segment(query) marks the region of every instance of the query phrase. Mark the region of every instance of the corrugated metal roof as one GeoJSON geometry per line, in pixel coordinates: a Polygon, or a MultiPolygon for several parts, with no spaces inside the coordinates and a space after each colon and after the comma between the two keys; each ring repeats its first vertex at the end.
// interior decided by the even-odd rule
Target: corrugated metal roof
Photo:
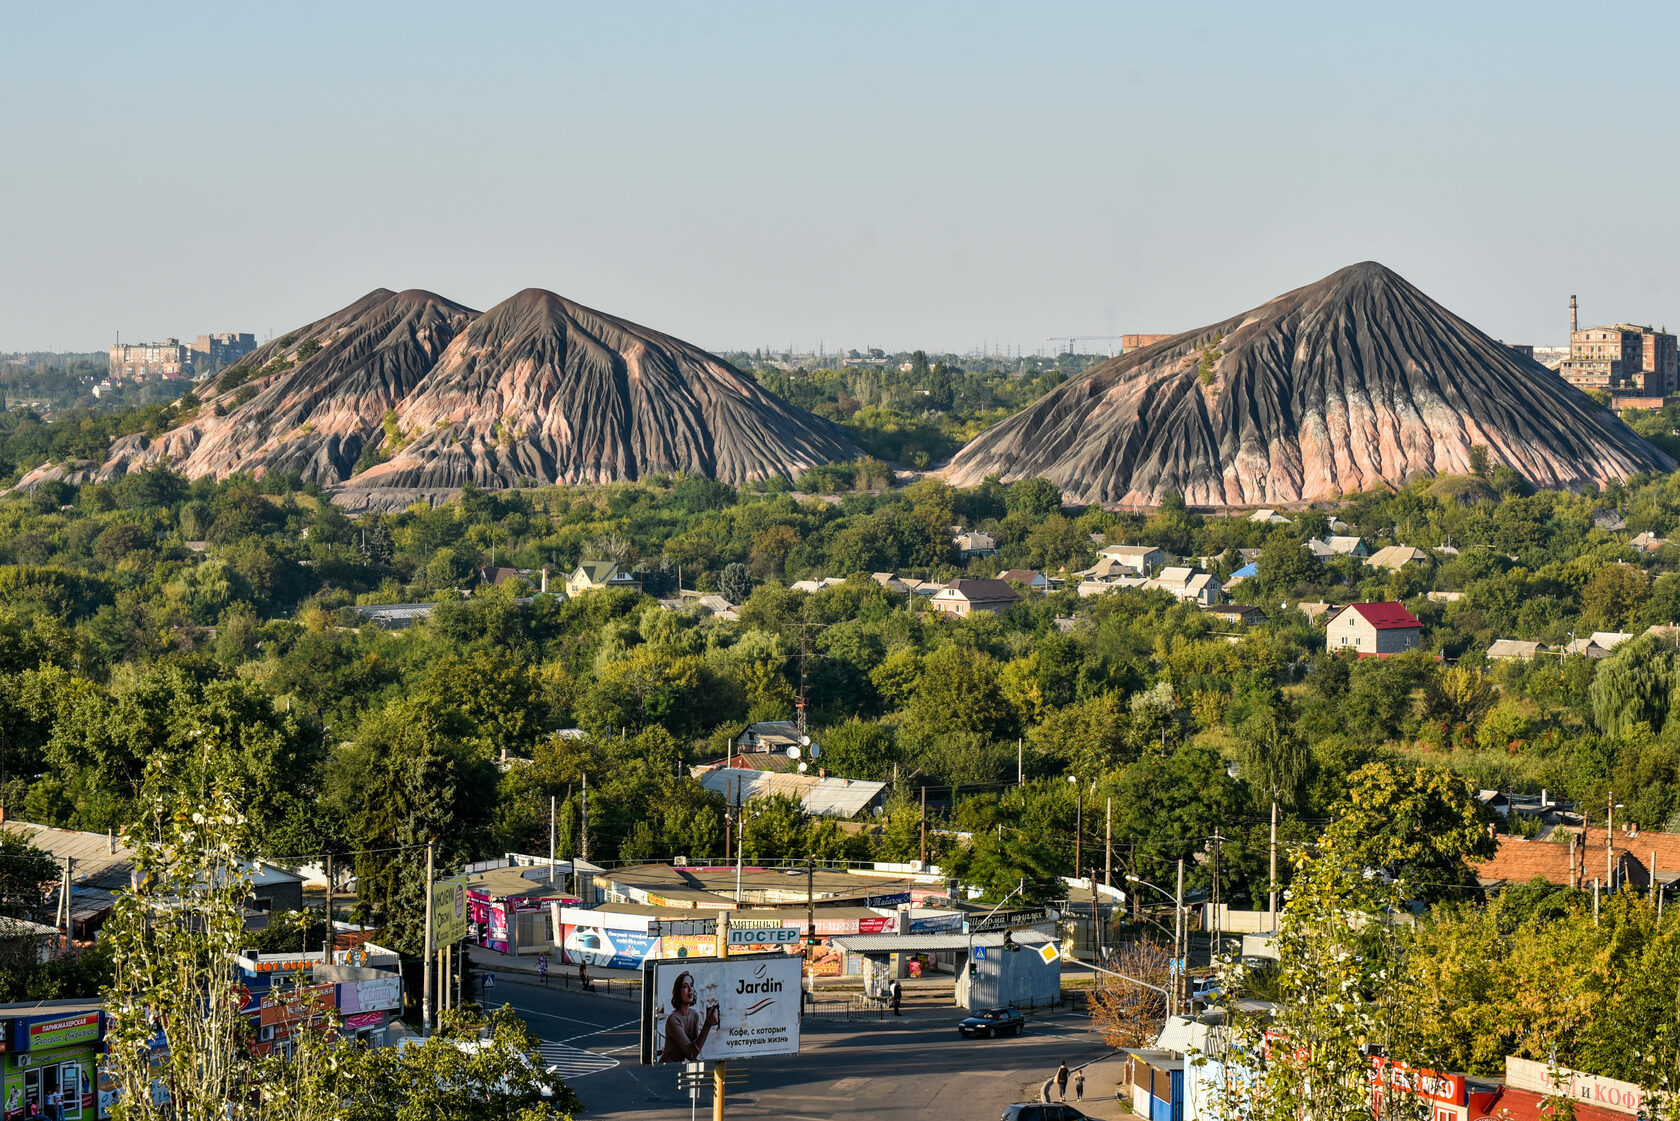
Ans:
{"type": "Polygon", "coordinates": [[[76,885],[112,889],[128,888],[135,853],[109,835],[50,827],[10,819],[0,829],[23,834],[34,847],[48,854],[61,864],[67,857],[74,861],[72,872],[73,881],[76,885]]]}
{"type": "Polygon", "coordinates": [[[707,789],[727,796],[738,782],[743,797],[749,799],[780,794],[799,799],[807,812],[818,815],[850,818],[863,810],[885,788],[885,783],[832,777],[822,778],[808,774],[784,774],[736,768],[716,768],[699,777],[702,785],[707,789]]]}
{"type": "MultiPolygon", "coordinates": [[[[970,935],[961,933],[840,935],[833,938],[833,942],[848,952],[866,953],[927,952],[964,950],[972,946],[991,948],[1004,946],[1004,932],[990,932],[970,935]]],[[[1031,929],[1013,931],[1013,943],[1020,945],[1036,945],[1053,940],[1049,935],[1031,929]]]]}

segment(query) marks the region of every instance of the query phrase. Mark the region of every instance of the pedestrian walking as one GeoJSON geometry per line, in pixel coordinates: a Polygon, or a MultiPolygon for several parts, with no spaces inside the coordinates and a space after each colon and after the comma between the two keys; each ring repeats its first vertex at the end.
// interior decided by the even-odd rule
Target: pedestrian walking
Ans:
{"type": "Polygon", "coordinates": [[[594,991],[594,987],[588,976],[586,963],[580,961],[579,968],[579,974],[580,988],[585,991],[594,991]]]}
{"type": "Polygon", "coordinates": [[[1060,1100],[1065,1102],[1067,1085],[1069,1078],[1069,1070],[1064,1060],[1059,1066],[1055,1075],[1060,1100]]]}
{"type": "Polygon", "coordinates": [[[1079,1068],[1074,1071],[1073,1080],[1076,1101],[1082,1101],[1083,1097],[1085,1081],[1083,1068],[1079,1068]]]}
{"type": "Polygon", "coordinates": [[[537,962],[537,971],[540,980],[545,987],[548,985],[548,962],[546,954],[538,955],[537,962]]]}
{"type": "Polygon", "coordinates": [[[890,1004],[892,1012],[896,1016],[901,1016],[900,1008],[902,999],[902,987],[899,981],[895,978],[891,983],[890,992],[890,1004]]]}

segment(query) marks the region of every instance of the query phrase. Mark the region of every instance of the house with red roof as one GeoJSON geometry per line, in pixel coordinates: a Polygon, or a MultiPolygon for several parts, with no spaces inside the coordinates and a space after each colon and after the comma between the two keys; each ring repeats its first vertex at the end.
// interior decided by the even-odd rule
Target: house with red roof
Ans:
{"type": "Polygon", "coordinates": [[[1342,650],[1353,650],[1361,657],[1383,657],[1419,649],[1421,645],[1422,624],[1399,602],[1351,603],[1331,617],[1327,624],[1327,649],[1332,653],[1342,650]]]}

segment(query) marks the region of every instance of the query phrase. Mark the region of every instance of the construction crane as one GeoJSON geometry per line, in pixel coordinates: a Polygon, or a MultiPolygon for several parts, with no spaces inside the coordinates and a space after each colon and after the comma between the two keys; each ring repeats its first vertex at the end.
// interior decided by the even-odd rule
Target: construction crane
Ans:
{"type": "MultiPolygon", "coordinates": [[[[1073,354],[1073,344],[1080,341],[1097,341],[1112,342],[1123,338],[1123,335],[1089,336],[1047,336],[1043,341],[1066,343],[1065,353],[1073,354]]],[[[1109,357],[1114,357],[1113,348],[1109,346],[1109,357]]],[[[1059,346],[1057,352],[1062,352],[1059,346]]]]}

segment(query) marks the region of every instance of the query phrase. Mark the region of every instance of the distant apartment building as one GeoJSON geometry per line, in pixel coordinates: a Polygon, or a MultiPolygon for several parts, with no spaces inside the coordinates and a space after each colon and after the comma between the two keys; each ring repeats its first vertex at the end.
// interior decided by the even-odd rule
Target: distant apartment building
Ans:
{"type": "Polygon", "coordinates": [[[199,335],[192,344],[184,344],[173,336],[157,342],[112,345],[109,350],[109,367],[111,378],[118,380],[139,380],[190,377],[201,368],[206,371],[229,364],[254,350],[256,345],[253,333],[229,333],[199,335]]]}
{"type": "Polygon", "coordinates": [[[1606,390],[1614,394],[1632,397],[1659,399],[1680,390],[1680,365],[1677,361],[1676,337],[1665,330],[1625,322],[1579,329],[1576,297],[1572,296],[1570,306],[1571,327],[1569,356],[1559,367],[1560,374],[1573,385],[1584,390],[1606,390]]]}
{"type": "Polygon", "coordinates": [[[1161,341],[1174,337],[1172,334],[1122,334],[1121,339],[1122,353],[1126,353],[1149,346],[1161,341]]]}
{"type": "Polygon", "coordinates": [[[230,365],[254,350],[257,344],[253,333],[226,332],[198,336],[192,346],[195,366],[205,369],[230,365]]]}
{"type": "Polygon", "coordinates": [[[135,380],[162,377],[172,378],[185,376],[192,371],[191,350],[175,338],[171,337],[159,342],[132,344],[113,344],[110,349],[109,366],[111,377],[117,380],[135,380]]]}

